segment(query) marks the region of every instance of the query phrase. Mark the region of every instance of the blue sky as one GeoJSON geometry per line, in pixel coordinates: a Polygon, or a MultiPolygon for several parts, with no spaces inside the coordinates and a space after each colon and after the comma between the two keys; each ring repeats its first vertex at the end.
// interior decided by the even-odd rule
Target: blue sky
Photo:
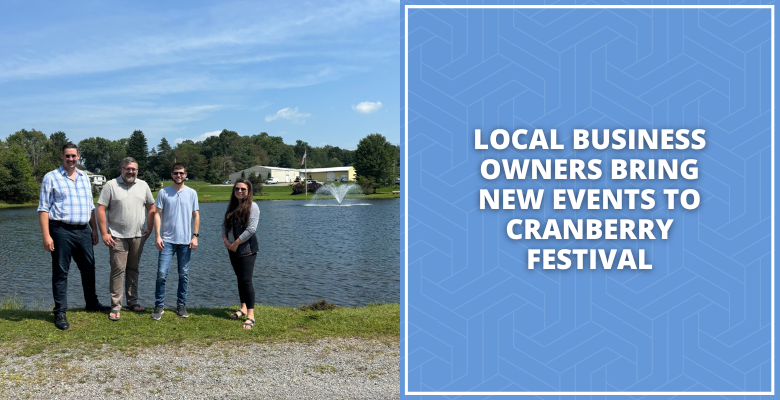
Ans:
{"type": "Polygon", "coordinates": [[[0,139],[24,128],[42,130],[46,135],[61,129],[74,141],[97,136],[112,139],[127,137],[136,129],[142,129],[152,147],[164,136],[170,142],[186,139],[201,140],[226,128],[247,136],[263,132],[282,137],[289,145],[299,138],[316,147],[328,144],[353,150],[362,136],[379,131],[395,144],[400,142],[400,63],[399,2],[390,0],[318,1],[145,2],[109,1],[54,2],[2,1],[0,9],[0,139]]]}

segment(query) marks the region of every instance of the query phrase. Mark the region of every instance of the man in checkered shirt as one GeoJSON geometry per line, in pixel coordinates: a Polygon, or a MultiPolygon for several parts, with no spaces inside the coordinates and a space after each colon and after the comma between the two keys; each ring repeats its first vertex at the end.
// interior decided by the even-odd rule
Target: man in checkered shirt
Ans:
{"type": "Polygon", "coordinates": [[[42,182],[38,210],[44,249],[52,254],[52,284],[54,303],[55,327],[64,330],[70,328],[66,318],[67,304],[67,281],[71,258],[75,261],[80,271],[87,311],[107,311],[111,308],[100,304],[96,295],[95,282],[95,261],[92,247],[98,243],[98,234],[95,217],[91,185],[86,173],[75,168],[80,157],[76,144],[68,143],[61,148],[62,165],[57,169],[46,174],[42,182]]]}

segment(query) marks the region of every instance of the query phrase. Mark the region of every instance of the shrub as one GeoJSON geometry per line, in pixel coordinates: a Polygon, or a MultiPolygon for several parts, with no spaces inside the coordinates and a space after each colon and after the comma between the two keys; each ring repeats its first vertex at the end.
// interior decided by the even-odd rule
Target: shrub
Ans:
{"type": "Polygon", "coordinates": [[[251,173],[248,179],[252,184],[253,190],[253,196],[262,196],[263,194],[263,182],[262,177],[257,175],[253,172],[254,173],[251,173]]]}
{"type": "Polygon", "coordinates": [[[376,194],[376,188],[380,185],[377,185],[374,178],[370,177],[358,176],[357,179],[357,183],[361,188],[364,194],[368,195],[369,194],[376,194]]]}
{"type": "Polygon", "coordinates": [[[92,196],[95,197],[99,197],[100,193],[100,189],[95,185],[92,185],[92,196]]]}
{"type": "MultiPolygon", "coordinates": [[[[305,183],[297,183],[292,186],[292,193],[293,195],[298,194],[302,194],[306,192],[306,190],[305,183]]],[[[323,185],[316,183],[311,183],[309,184],[308,185],[308,191],[309,193],[313,193],[323,185]]]]}

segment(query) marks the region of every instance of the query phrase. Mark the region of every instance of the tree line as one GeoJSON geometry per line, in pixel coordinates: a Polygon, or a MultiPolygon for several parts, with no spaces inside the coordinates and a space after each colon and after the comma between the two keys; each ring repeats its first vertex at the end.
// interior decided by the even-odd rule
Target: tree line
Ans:
{"type": "MultiPolygon", "coordinates": [[[[173,146],[163,137],[157,147],[149,148],[146,137],[141,130],[136,130],[127,138],[112,140],[100,137],[87,138],[77,143],[81,155],[80,168],[105,176],[109,180],[119,176],[119,162],[129,155],[138,161],[142,179],[153,182],[169,177],[170,167],[174,162],[182,162],[187,166],[189,179],[220,183],[231,173],[257,165],[299,169],[305,152],[307,168],[319,168],[345,166],[354,166],[363,183],[390,184],[400,170],[400,146],[390,144],[382,134],[370,134],[361,140],[356,150],[348,150],[333,146],[312,147],[298,139],[294,145],[285,144],[281,137],[270,135],[264,132],[250,136],[241,136],[236,132],[225,129],[219,135],[211,136],[202,141],[186,140],[173,146]]],[[[65,132],[58,131],[46,136],[42,131],[21,129],[0,142],[0,201],[8,203],[23,203],[37,199],[41,181],[44,175],[61,164],[60,154],[61,146],[70,141],[65,132]]]]}

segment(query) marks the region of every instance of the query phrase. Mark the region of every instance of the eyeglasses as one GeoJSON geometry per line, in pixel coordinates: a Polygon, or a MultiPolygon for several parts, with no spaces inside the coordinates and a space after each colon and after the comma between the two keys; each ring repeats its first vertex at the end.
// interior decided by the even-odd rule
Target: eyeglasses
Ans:
{"type": "Polygon", "coordinates": [[[186,172],[172,172],[172,175],[178,175],[176,176],[181,175],[186,175],[186,172]]]}
{"type": "Polygon", "coordinates": [[[130,172],[137,172],[138,170],[139,169],[131,168],[123,168],[125,171],[130,172]]]}
{"type": "Polygon", "coordinates": [[[238,187],[234,188],[234,191],[239,192],[243,192],[249,190],[246,188],[241,188],[238,187]]]}

